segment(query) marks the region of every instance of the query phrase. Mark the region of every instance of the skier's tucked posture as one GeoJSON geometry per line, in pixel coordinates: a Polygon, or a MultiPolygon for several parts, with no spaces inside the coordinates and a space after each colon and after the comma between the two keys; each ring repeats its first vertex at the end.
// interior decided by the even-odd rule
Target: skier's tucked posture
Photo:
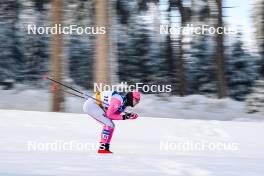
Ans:
{"type": "Polygon", "coordinates": [[[138,114],[125,112],[126,107],[129,106],[133,107],[140,102],[140,93],[137,91],[130,92],[128,93],[124,96],[120,95],[118,92],[114,91],[103,91],[101,92],[97,92],[94,98],[97,100],[91,99],[91,98],[86,101],[83,107],[84,112],[91,116],[92,117],[103,125],[103,128],[101,133],[101,137],[100,146],[98,152],[99,153],[112,153],[109,149],[111,140],[115,126],[115,125],[112,120],[120,120],[135,119],[139,116],[137,115],[138,114]]]}

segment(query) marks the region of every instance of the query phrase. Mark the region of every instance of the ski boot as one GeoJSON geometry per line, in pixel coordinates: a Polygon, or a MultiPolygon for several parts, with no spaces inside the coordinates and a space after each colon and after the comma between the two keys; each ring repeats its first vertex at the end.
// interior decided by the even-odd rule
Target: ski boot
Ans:
{"type": "Polygon", "coordinates": [[[113,153],[109,150],[110,144],[104,143],[100,143],[100,148],[99,146],[98,153],[101,154],[111,154],[113,153]]]}

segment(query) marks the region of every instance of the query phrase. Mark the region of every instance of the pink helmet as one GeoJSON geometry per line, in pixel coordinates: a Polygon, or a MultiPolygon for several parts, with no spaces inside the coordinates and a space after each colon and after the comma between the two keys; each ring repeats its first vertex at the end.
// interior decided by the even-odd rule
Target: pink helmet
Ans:
{"type": "Polygon", "coordinates": [[[137,99],[135,100],[140,101],[140,92],[136,90],[135,89],[132,93],[132,94],[133,99],[137,99]]]}

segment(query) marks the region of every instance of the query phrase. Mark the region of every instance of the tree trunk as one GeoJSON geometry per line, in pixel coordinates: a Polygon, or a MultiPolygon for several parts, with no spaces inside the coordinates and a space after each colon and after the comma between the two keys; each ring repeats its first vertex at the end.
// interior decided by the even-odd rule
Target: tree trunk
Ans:
{"type": "MultiPolygon", "coordinates": [[[[216,34],[216,72],[217,82],[218,98],[222,98],[226,96],[227,94],[227,89],[225,77],[224,66],[224,53],[223,38],[223,34],[216,34]]],[[[222,14],[222,0],[216,0],[217,7],[218,11],[217,22],[217,26],[215,27],[223,27],[222,14]]]]}
{"type": "Polygon", "coordinates": [[[118,58],[117,54],[118,46],[117,47],[118,40],[117,19],[115,6],[116,4],[116,0],[112,0],[114,1],[109,1],[108,6],[109,10],[108,11],[109,27],[111,28],[111,31],[108,31],[109,49],[109,55],[110,55],[108,60],[109,64],[109,73],[110,77],[108,82],[111,84],[116,84],[119,82],[118,69],[118,58]]]}
{"type": "Polygon", "coordinates": [[[109,48],[108,37],[108,0],[97,0],[95,1],[96,21],[96,26],[99,27],[106,27],[106,33],[104,34],[98,34],[96,40],[96,49],[95,68],[95,79],[96,83],[108,84],[108,78],[109,80],[108,73],[108,52],[109,48]]]}
{"type": "MultiPolygon", "coordinates": [[[[59,30],[57,30],[57,34],[54,34],[52,38],[52,76],[55,80],[60,81],[61,81],[61,73],[62,65],[61,67],[62,43],[62,37],[59,33],[59,30]]],[[[52,5],[52,17],[53,27],[56,23],[57,25],[61,24],[62,20],[62,16],[61,12],[62,2],[61,0],[53,0],[52,5]]],[[[64,98],[63,97],[63,93],[64,92],[60,91],[60,87],[59,85],[57,90],[53,91],[52,104],[52,111],[53,111],[57,112],[62,110],[62,106],[64,98]]]]}
{"type": "MultiPolygon", "coordinates": [[[[261,21],[262,25],[261,23],[262,27],[261,26],[262,31],[261,34],[263,34],[259,37],[261,38],[260,41],[261,42],[260,45],[260,51],[262,62],[261,71],[261,75],[264,80],[264,36],[263,32],[264,28],[264,11],[262,8],[261,19],[262,17],[261,21]]],[[[264,0],[263,0],[261,6],[262,7],[264,7],[264,0]]]]}
{"type": "MultiPolygon", "coordinates": [[[[175,52],[175,47],[177,44],[175,42],[175,38],[173,41],[171,34],[168,34],[167,38],[166,39],[167,44],[166,53],[166,60],[168,67],[168,71],[169,81],[171,85],[172,83],[172,90],[171,94],[174,95],[175,95],[179,94],[179,90],[177,86],[177,79],[178,77],[176,71],[177,73],[177,67],[175,62],[175,58],[174,50],[175,52]]],[[[169,3],[168,14],[168,18],[169,26],[172,26],[173,20],[172,21],[173,16],[171,15],[171,11],[174,4],[173,4],[171,0],[169,3]]]]}
{"type": "MultiPolygon", "coordinates": [[[[179,45],[178,62],[177,66],[178,64],[179,76],[178,74],[179,80],[179,95],[182,96],[186,95],[186,86],[185,71],[185,67],[183,55],[184,54],[183,47],[183,34],[181,33],[179,37],[179,45]]],[[[183,28],[186,24],[187,20],[187,13],[186,15],[185,10],[182,4],[182,2],[183,1],[179,0],[175,2],[179,10],[181,17],[181,25],[183,28]]]]}

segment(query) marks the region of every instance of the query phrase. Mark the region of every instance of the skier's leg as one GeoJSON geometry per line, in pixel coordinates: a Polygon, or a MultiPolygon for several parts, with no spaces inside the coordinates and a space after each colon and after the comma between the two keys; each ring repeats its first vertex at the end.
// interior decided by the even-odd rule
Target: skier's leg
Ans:
{"type": "Polygon", "coordinates": [[[101,143],[105,143],[110,144],[114,130],[115,129],[110,126],[106,125],[104,125],[101,133],[101,143]]]}
{"type": "Polygon", "coordinates": [[[97,105],[95,101],[92,99],[88,99],[84,104],[83,109],[85,113],[86,113],[105,126],[108,126],[110,128],[114,128],[115,126],[112,120],[108,118],[105,116],[105,112],[101,109],[101,107],[97,105]]]}
{"type": "Polygon", "coordinates": [[[98,106],[94,100],[88,99],[85,103],[83,107],[84,112],[85,112],[103,125],[103,128],[101,134],[101,142],[100,140],[101,145],[99,150],[108,150],[109,152],[109,146],[111,141],[115,126],[112,120],[108,118],[105,116],[105,112],[98,106]]]}

